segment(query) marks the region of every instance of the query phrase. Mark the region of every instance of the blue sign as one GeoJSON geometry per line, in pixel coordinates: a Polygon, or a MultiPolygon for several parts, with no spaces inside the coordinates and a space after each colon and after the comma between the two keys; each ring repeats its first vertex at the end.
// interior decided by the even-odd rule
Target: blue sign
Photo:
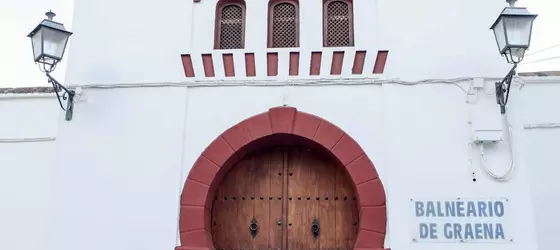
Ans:
{"type": "Polygon", "coordinates": [[[417,242],[508,242],[512,241],[511,233],[506,226],[507,222],[505,219],[509,212],[508,199],[497,199],[493,200],[483,199],[478,200],[474,199],[457,199],[450,200],[410,200],[413,205],[414,227],[413,240],[417,242]]]}

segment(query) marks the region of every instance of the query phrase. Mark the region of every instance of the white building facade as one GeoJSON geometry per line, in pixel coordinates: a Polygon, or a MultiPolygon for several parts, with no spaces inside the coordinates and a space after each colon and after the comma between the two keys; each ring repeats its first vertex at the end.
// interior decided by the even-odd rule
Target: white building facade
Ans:
{"type": "MultiPolygon", "coordinates": [[[[252,153],[265,147],[313,145],[333,159],[334,165],[346,171],[356,197],[355,230],[329,246],[329,221],[338,221],[337,217],[321,216],[321,236],[302,240],[321,244],[299,246],[306,248],[400,249],[504,249],[556,249],[554,238],[559,218],[554,208],[559,202],[555,150],[560,144],[560,116],[554,109],[560,90],[560,77],[515,77],[506,114],[501,116],[493,84],[507,74],[510,66],[498,55],[492,32],[488,29],[505,5],[502,0],[449,1],[361,0],[296,1],[208,0],[117,1],[76,1],[65,85],[78,90],[72,120],[66,122],[54,95],[43,88],[6,90],[0,94],[0,184],[4,205],[0,207],[1,249],[93,249],[141,249],[152,250],[225,249],[215,230],[217,191],[231,169],[252,153]]],[[[230,249],[290,249],[295,238],[308,236],[290,233],[290,219],[279,229],[282,243],[255,245],[261,233],[245,245],[232,239],[230,249]]],[[[290,218],[291,196],[281,209],[283,218],[290,218]]],[[[318,211],[332,200],[317,196],[318,211]]],[[[239,229],[249,235],[250,220],[239,229]]],[[[267,230],[261,221],[259,230],[267,230]]]]}

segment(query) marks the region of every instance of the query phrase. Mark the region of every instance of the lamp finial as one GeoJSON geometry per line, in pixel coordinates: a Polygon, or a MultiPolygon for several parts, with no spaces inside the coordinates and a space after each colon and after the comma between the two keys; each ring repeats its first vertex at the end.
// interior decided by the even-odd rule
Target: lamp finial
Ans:
{"type": "Polygon", "coordinates": [[[516,4],[517,0],[506,0],[507,3],[509,3],[510,7],[515,7],[515,2],[516,4]]]}
{"type": "Polygon", "coordinates": [[[56,15],[55,13],[50,10],[44,14],[47,16],[48,20],[51,20],[51,22],[56,15]]]}

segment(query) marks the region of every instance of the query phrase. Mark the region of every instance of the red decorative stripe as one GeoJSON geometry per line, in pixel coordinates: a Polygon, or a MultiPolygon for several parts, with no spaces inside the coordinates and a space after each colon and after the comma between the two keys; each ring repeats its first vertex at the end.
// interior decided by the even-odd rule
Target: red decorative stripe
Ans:
{"type": "Polygon", "coordinates": [[[333,75],[340,75],[342,71],[343,62],[344,56],[344,51],[337,51],[333,53],[331,68],[330,74],[333,75]]]}
{"type": "MultiPolygon", "coordinates": [[[[334,51],[332,57],[330,75],[341,75],[344,64],[345,51],[334,51]]],[[[267,76],[277,76],[279,71],[279,57],[278,52],[267,52],[267,76]]],[[[357,75],[363,74],[367,51],[363,50],[355,52],[352,68],[352,74],[357,75]]],[[[311,55],[309,67],[309,75],[320,75],[322,66],[322,51],[313,51],[311,55]]],[[[222,60],[225,77],[235,77],[235,62],[233,53],[222,53],[222,60]]],[[[291,51],[289,54],[289,68],[288,72],[289,76],[299,76],[300,56],[301,51],[291,51]]],[[[388,56],[388,51],[384,50],[379,50],[377,54],[372,73],[375,74],[383,74],[388,56]]],[[[215,69],[212,54],[202,54],[202,60],[205,77],[215,77],[215,69]]],[[[245,73],[247,77],[256,77],[256,62],[254,53],[245,53],[245,73]]],[[[182,54],[181,59],[185,76],[189,78],[195,77],[195,72],[191,55],[189,54],[182,54]]]]}
{"type": "Polygon", "coordinates": [[[254,53],[245,53],[245,57],[246,73],[247,77],[252,77],[256,76],[255,62],[255,58],[254,53]]]}
{"type": "Polygon", "coordinates": [[[321,64],[322,52],[312,52],[311,58],[310,69],[310,75],[318,75],[320,74],[321,64]]]}
{"type": "Polygon", "coordinates": [[[373,74],[382,74],[384,71],[385,66],[388,54],[388,51],[378,51],[378,52],[375,64],[373,71],[373,74]]]}
{"type": "Polygon", "coordinates": [[[189,54],[184,54],[186,55],[181,55],[182,62],[184,70],[185,76],[188,77],[193,77],[195,76],[192,62],[191,57],[189,54]]]}
{"type": "Polygon", "coordinates": [[[214,77],[215,75],[214,71],[214,67],[213,63],[212,56],[211,54],[203,54],[202,57],[203,65],[206,77],[214,77]]]}
{"type": "Polygon", "coordinates": [[[362,74],[365,60],[366,55],[366,51],[356,51],[354,62],[352,70],[352,74],[362,74]]]}
{"type": "Polygon", "coordinates": [[[226,77],[234,77],[235,75],[234,65],[233,54],[229,53],[227,54],[223,54],[222,57],[223,57],[224,71],[226,77]]]}
{"type": "Polygon", "coordinates": [[[278,74],[278,53],[276,52],[271,52],[267,53],[267,75],[270,76],[277,76],[278,74]]]}
{"type": "Polygon", "coordinates": [[[299,73],[299,52],[290,52],[290,58],[289,71],[289,75],[292,76],[297,76],[299,73]]]}

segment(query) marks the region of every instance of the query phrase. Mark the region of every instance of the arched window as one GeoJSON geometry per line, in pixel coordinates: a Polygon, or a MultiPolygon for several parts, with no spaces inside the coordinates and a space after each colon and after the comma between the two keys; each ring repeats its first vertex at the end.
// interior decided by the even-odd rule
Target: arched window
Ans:
{"type": "Polygon", "coordinates": [[[339,0],[328,0],[324,2],[323,9],[323,16],[324,28],[323,41],[325,47],[337,47],[354,46],[353,27],[353,10],[351,1],[339,0]]]}
{"type": "Polygon", "coordinates": [[[215,43],[215,49],[240,49],[244,48],[245,14],[245,4],[241,1],[233,2],[229,1],[222,4],[218,3],[216,13],[215,43]]]}
{"type": "Polygon", "coordinates": [[[296,1],[279,1],[269,3],[269,15],[268,38],[268,47],[272,47],[276,48],[281,47],[299,47],[299,7],[296,1]]]}

